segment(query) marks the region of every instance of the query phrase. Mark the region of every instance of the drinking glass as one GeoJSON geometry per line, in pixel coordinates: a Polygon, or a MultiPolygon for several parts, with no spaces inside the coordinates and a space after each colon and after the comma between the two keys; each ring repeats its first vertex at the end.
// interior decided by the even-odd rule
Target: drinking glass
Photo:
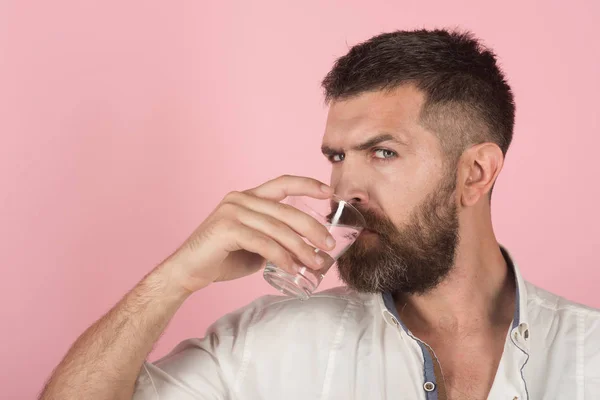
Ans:
{"type": "MultiPolygon", "coordinates": [[[[282,293],[305,300],[309,298],[321,282],[327,272],[337,260],[354,242],[365,226],[365,220],[358,210],[346,201],[334,195],[333,197],[325,200],[312,198],[307,196],[291,196],[286,198],[283,203],[290,205],[308,214],[325,226],[336,241],[335,248],[329,251],[320,250],[315,248],[315,253],[319,253],[325,261],[319,270],[314,270],[303,265],[298,259],[294,257],[294,266],[298,273],[292,274],[279,268],[268,260],[264,272],[264,279],[282,293]]],[[[303,241],[312,246],[305,237],[303,241]]]]}

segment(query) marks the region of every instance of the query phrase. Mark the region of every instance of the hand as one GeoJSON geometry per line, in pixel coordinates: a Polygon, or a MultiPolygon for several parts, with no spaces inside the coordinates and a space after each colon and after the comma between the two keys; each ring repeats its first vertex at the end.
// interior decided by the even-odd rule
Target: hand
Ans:
{"type": "Polygon", "coordinates": [[[250,190],[229,193],[209,216],[166,262],[176,269],[176,276],[182,287],[192,292],[202,288],[213,282],[236,279],[258,271],[265,265],[267,259],[282,269],[294,273],[294,257],[306,267],[319,270],[323,265],[314,249],[330,250],[334,248],[335,242],[325,227],[311,216],[291,206],[279,202],[288,196],[303,195],[319,199],[329,199],[333,193],[333,189],[314,179],[295,176],[282,176],[250,190]],[[306,238],[315,248],[306,243],[302,238],[306,238]]]}

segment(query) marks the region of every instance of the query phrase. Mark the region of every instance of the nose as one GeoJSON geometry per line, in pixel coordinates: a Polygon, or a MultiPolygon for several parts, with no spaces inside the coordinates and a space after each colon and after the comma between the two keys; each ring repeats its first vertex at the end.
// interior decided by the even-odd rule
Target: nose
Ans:
{"type": "Polygon", "coordinates": [[[363,206],[363,207],[367,205],[369,201],[369,197],[367,192],[362,185],[358,184],[358,182],[354,182],[342,179],[334,187],[336,195],[351,204],[356,205],[363,206]]]}

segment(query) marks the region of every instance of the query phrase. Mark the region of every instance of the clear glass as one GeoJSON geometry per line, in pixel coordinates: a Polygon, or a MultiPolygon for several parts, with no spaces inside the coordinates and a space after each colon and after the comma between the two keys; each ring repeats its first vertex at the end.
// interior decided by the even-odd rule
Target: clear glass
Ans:
{"type": "MultiPolygon", "coordinates": [[[[324,266],[318,271],[305,266],[295,258],[295,266],[298,272],[294,275],[285,271],[268,261],[264,270],[264,279],[282,293],[305,300],[314,292],[327,272],[337,260],[354,242],[365,226],[364,218],[357,209],[347,202],[336,196],[325,200],[302,196],[291,196],[282,201],[308,214],[324,225],[337,242],[334,250],[326,251],[315,248],[315,252],[320,254],[325,260],[324,266]]],[[[307,239],[302,238],[311,246],[307,239]]]]}

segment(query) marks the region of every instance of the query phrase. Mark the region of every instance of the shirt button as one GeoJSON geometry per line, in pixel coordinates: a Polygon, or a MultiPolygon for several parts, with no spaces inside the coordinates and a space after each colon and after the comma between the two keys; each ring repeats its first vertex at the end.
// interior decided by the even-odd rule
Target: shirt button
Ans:
{"type": "Polygon", "coordinates": [[[434,391],[435,389],[435,384],[432,382],[425,382],[424,386],[423,386],[425,391],[430,392],[434,391]]]}

